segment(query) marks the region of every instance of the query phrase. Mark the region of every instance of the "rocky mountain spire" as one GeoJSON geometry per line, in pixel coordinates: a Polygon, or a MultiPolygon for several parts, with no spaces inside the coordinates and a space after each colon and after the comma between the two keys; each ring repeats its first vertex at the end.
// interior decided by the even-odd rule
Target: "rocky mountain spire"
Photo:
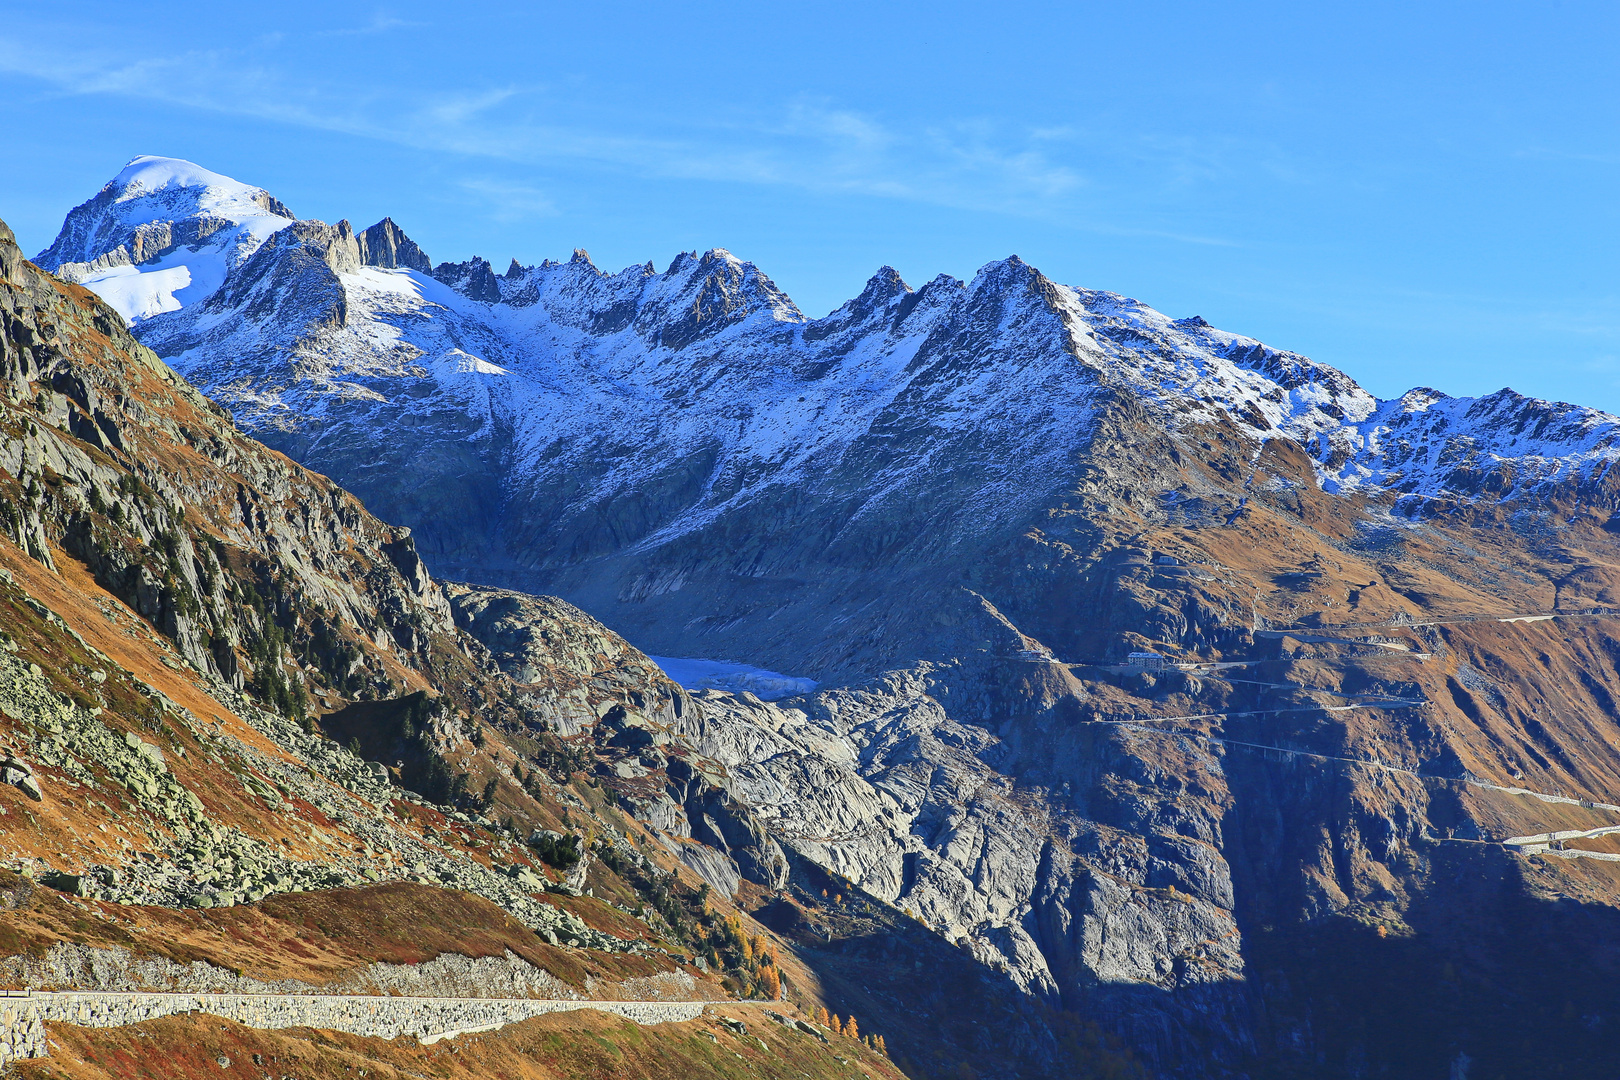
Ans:
{"type": "Polygon", "coordinates": [[[361,262],[365,265],[391,269],[400,268],[413,269],[426,273],[431,273],[432,264],[427,254],[396,225],[390,217],[385,219],[357,234],[361,262]]]}

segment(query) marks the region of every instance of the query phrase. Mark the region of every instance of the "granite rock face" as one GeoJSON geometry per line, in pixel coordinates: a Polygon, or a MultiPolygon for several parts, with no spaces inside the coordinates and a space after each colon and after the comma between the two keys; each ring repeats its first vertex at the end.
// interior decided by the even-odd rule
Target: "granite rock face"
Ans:
{"type": "Polygon", "coordinates": [[[555,598],[448,582],[443,587],[456,623],[483,644],[506,675],[526,688],[546,725],[571,736],[591,726],[617,707],[621,715],[629,709],[645,722],[668,723],[687,707],[689,696],[651,661],[616,634],[570,604],[555,598]]]}
{"type": "Polygon", "coordinates": [[[432,266],[431,260],[389,217],[356,235],[361,265],[390,269],[411,269],[430,273],[432,266]]]}

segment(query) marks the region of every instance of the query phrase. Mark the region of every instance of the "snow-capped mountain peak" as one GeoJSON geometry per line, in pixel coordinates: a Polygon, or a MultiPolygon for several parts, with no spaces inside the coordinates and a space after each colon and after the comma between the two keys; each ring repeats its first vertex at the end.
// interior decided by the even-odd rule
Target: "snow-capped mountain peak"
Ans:
{"type": "Polygon", "coordinates": [[[256,251],[269,236],[297,220],[290,210],[267,192],[177,158],[144,156],[135,158],[93,198],[70,211],[55,242],[33,261],[95,290],[132,324],[207,298],[222,285],[227,275],[256,251]]]}
{"type": "Polygon", "coordinates": [[[182,159],[141,155],[133,160],[107,185],[116,193],[115,203],[132,208],[120,216],[130,224],[161,220],[164,206],[182,211],[180,215],[207,214],[237,220],[266,215],[295,220],[295,215],[263,189],[245,184],[182,159]]]}

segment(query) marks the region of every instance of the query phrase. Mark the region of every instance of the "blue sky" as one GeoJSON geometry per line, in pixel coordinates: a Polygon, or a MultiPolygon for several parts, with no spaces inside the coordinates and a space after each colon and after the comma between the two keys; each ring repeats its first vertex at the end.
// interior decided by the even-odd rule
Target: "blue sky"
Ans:
{"type": "Polygon", "coordinates": [[[9,168],[0,172],[0,210],[30,254],[49,244],[64,215],[139,153],[179,156],[268,189],[302,216],[367,224],[389,214],[436,259],[542,260],[583,247],[606,269],[721,245],[759,264],[812,316],[827,313],[887,262],[915,286],[941,272],[967,278],[983,263],[1015,252],[1061,282],[1128,293],[1176,317],[1200,313],[1217,325],[1339,366],[1383,397],[1422,383],[1459,395],[1514,389],[1620,411],[1620,3],[1380,3],[892,4],[853,4],[322,4],[0,3],[0,106],[9,168]]]}

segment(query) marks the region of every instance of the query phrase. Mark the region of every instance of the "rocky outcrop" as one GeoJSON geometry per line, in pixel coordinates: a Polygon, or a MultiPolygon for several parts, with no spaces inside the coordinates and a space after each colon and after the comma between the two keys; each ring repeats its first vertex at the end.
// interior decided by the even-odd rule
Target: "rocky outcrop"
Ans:
{"type": "Polygon", "coordinates": [[[356,236],[360,261],[363,265],[391,269],[412,269],[427,273],[431,272],[432,264],[426,253],[389,218],[383,220],[361,232],[356,236]]]}
{"type": "MultiPolygon", "coordinates": [[[[608,741],[630,728],[650,732],[665,729],[689,707],[689,696],[647,657],[584,612],[556,598],[448,582],[443,587],[457,625],[486,647],[502,671],[522,687],[521,697],[530,725],[571,735],[591,730],[604,720],[603,735],[608,741]]],[[[644,741],[649,745],[660,740],[650,733],[644,741]]],[[[643,740],[620,738],[628,746],[643,740]]]]}
{"type": "Polygon", "coordinates": [[[431,271],[434,277],[469,299],[486,303],[499,303],[502,297],[500,282],[488,261],[479,256],[462,263],[441,263],[431,271]]]}

